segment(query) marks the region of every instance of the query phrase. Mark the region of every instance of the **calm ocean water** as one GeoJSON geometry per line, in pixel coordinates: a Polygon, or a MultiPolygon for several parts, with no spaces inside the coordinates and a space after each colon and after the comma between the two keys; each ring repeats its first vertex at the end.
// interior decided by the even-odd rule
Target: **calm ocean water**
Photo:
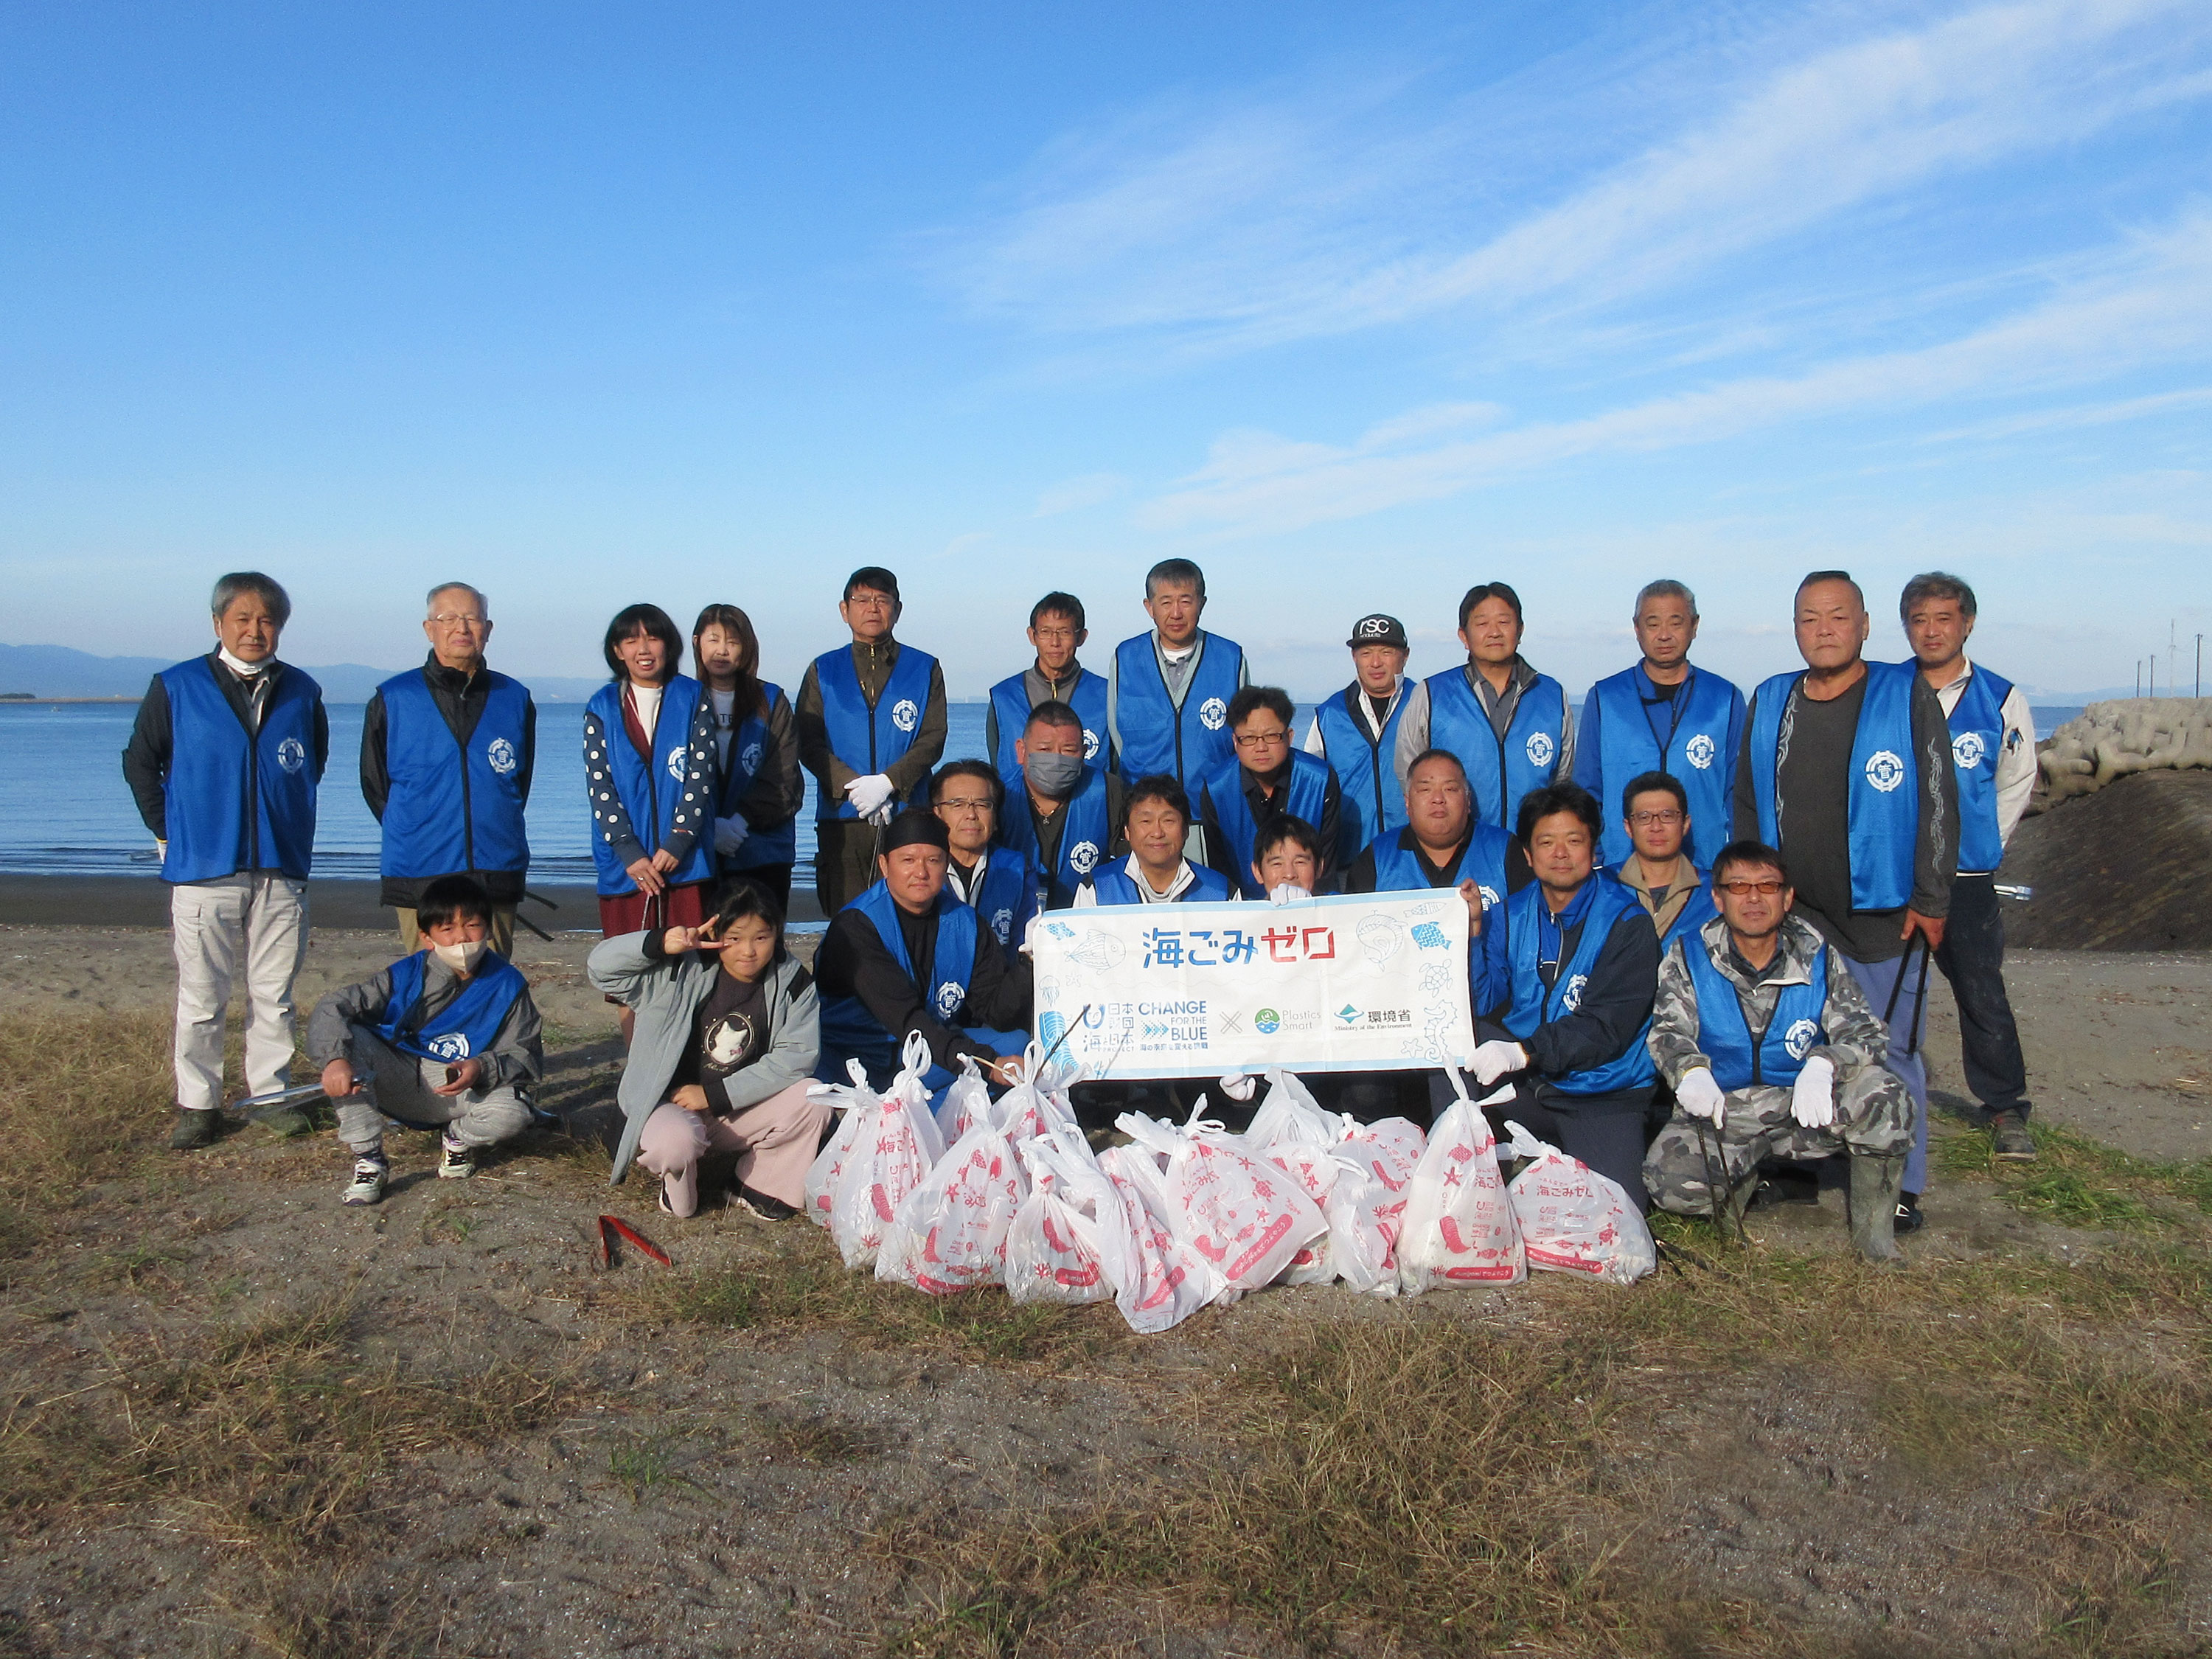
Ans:
{"type": "MultiPolygon", "coordinates": [[[[0,703],[0,873],[158,874],[155,854],[121,775],[119,758],[136,715],[135,704],[25,705],[0,703]]],[[[539,707],[538,765],[528,815],[534,878],[544,883],[586,883],[592,878],[581,756],[582,705],[559,702],[539,707]]],[[[357,765],[363,705],[331,705],[332,756],[319,800],[315,872],[325,876],[371,878],[377,873],[379,829],[359,793],[357,765]]],[[[949,712],[948,757],[982,754],[986,703],[953,702],[949,712]]],[[[811,881],[813,786],[808,780],[806,807],[799,818],[799,881],[811,881]]],[[[2077,708],[2036,708],[2038,734],[2045,736],[2081,711],[2077,708]]],[[[1311,710],[1301,706],[1297,730],[1304,732],[1311,710]]]]}

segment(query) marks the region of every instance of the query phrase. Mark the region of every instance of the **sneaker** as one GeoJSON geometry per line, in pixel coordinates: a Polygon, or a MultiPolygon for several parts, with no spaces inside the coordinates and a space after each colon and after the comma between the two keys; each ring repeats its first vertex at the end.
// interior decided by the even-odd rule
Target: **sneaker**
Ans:
{"type": "Polygon", "coordinates": [[[441,1179],[467,1179],[476,1176],[475,1148],[448,1134],[441,1137],[442,1156],[436,1172],[441,1179]]]}
{"type": "Polygon", "coordinates": [[[772,1222],[785,1220],[800,1214],[799,1209],[772,1196],[741,1184],[737,1188],[734,1201],[738,1206],[761,1219],[772,1222]]]}
{"type": "Polygon", "coordinates": [[[383,1195],[388,1174],[388,1164],[381,1155],[364,1156],[356,1158],[352,1182],[342,1194],[342,1202],[348,1206],[369,1206],[378,1204],[383,1195]]]}
{"type": "Polygon", "coordinates": [[[172,1150],[194,1150],[213,1145],[219,1135],[218,1112],[211,1109],[179,1109],[168,1144],[172,1150]]]}
{"type": "Polygon", "coordinates": [[[1917,1194],[1906,1193],[1900,1195],[1896,1206],[1893,1232],[1899,1235],[1917,1231],[1923,1226],[1924,1219],[1919,1206],[1917,1194]]]}
{"type": "Polygon", "coordinates": [[[2034,1161],[2038,1157],[2037,1146],[2027,1126],[2026,1114],[2015,1109],[1992,1113],[1990,1122],[1996,1158],[2003,1161],[2034,1161]]]}

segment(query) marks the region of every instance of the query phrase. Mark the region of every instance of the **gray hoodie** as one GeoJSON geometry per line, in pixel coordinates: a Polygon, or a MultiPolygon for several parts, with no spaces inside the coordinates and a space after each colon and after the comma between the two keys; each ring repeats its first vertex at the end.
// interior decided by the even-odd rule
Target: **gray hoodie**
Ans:
{"type": "MultiPolygon", "coordinates": [[[[614,1160],[610,1184],[621,1182],[635,1155],[646,1121],[669,1097],[670,1085],[692,1036],[695,1015],[711,991],[720,966],[711,952],[691,952],[672,958],[658,953],[659,935],[639,933],[608,939],[592,950],[586,973],[592,985],[634,1011],[633,1040],[617,1094],[626,1123],[614,1160]]],[[[743,1111],[793,1085],[812,1078],[819,1053],[817,995],[811,974],[787,955],[775,963],[763,986],[769,1030],[769,1046],[759,1060],[729,1074],[722,1082],[731,1111],[743,1111]]]]}

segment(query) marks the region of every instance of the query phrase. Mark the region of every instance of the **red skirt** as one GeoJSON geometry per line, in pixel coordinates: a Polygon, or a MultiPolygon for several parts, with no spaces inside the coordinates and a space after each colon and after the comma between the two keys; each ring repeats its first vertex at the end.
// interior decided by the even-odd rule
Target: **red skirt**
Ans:
{"type": "Polygon", "coordinates": [[[650,896],[636,890],[627,895],[598,897],[603,937],[611,938],[653,928],[702,926],[708,916],[704,907],[705,884],[696,883],[666,889],[663,894],[650,896]]]}

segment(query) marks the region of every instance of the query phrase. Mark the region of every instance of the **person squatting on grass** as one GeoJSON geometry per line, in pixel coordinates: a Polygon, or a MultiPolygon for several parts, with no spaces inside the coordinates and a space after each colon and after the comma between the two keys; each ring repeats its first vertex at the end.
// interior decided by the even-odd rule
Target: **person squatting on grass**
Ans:
{"type": "Polygon", "coordinates": [[[466,875],[450,875],[426,883],[418,897],[416,919],[423,946],[364,981],[331,993],[317,1005],[309,1021],[307,1053],[320,1068],[323,1091],[337,1104],[338,1135],[354,1154],[353,1180],[343,1195],[349,1206],[379,1203],[389,1176],[382,1141],[387,1118],[407,1127],[441,1131],[441,1178],[473,1176],[477,1152],[519,1134],[532,1121],[528,1096],[543,1073],[540,1018],[522,973],[489,945],[493,903],[482,884],[466,875]]]}
{"type": "Polygon", "coordinates": [[[1882,1064],[1888,1037],[1856,980],[1814,927],[1791,913],[1796,897],[1781,853],[1753,841],[1725,847],[1712,869],[1718,915],[1674,943],[1663,958],[1648,1044],[1661,1077],[1674,1089],[1677,1109],[1646,1155],[1644,1177],[1656,1204],[1675,1214],[1741,1218],[1757,1185],[1761,1159],[1849,1156],[1851,1242],[1872,1262],[1895,1260],[1894,1214],[1913,1132],[1913,1103],[1902,1081],[1882,1064]]]}
{"type": "Polygon", "coordinates": [[[680,1218],[696,1214],[698,1200],[697,1166],[709,1152],[735,1152],[738,1203],[766,1220],[795,1214],[830,1108],[809,1096],[818,1054],[818,998],[812,977],[785,949],[783,910],[773,891],[741,876],[732,881],[714,916],[702,927],[640,932],[604,941],[593,950],[586,968],[592,984],[634,1012],[634,1037],[617,1095],[626,1121],[611,1178],[619,1183],[633,1159],[661,1179],[660,1209],[680,1218]]]}

